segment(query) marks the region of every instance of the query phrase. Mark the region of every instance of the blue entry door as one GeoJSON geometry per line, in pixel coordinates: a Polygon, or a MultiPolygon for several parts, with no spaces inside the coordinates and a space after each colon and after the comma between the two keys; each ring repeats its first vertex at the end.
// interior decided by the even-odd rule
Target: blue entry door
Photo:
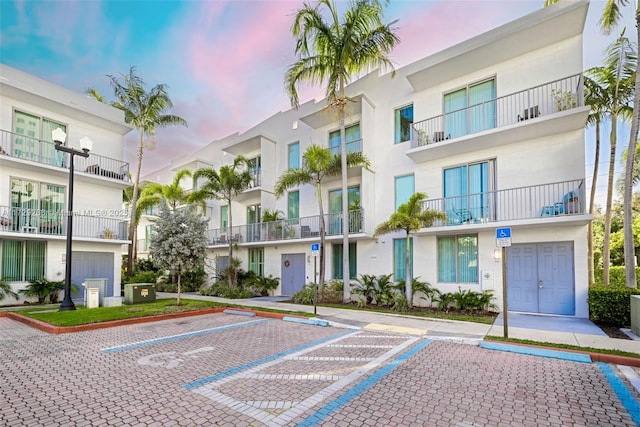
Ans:
{"type": "Polygon", "coordinates": [[[305,256],[304,252],[299,254],[281,254],[281,295],[292,295],[302,289],[306,283],[305,278],[305,256]]]}
{"type": "Polygon", "coordinates": [[[573,255],[573,248],[571,243],[556,243],[512,245],[507,251],[508,308],[513,311],[517,311],[564,315],[575,315],[575,297],[573,255]]]}

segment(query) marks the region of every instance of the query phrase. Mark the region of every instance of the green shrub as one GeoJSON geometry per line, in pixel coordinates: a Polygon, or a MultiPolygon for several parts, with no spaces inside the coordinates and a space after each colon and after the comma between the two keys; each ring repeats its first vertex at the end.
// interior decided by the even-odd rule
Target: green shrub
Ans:
{"type": "Polygon", "coordinates": [[[152,271],[138,271],[132,276],[123,283],[156,283],[159,275],[159,273],[152,271]]]}
{"type": "Polygon", "coordinates": [[[315,284],[309,283],[304,286],[301,290],[293,294],[292,297],[293,302],[297,304],[313,305],[316,294],[315,284]]]}
{"type": "MultiPolygon", "coordinates": [[[[26,288],[18,291],[28,297],[36,297],[38,301],[38,304],[50,303],[54,304],[58,302],[58,298],[60,291],[64,290],[65,282],[64,280],[60,281],[50,281],[46,279],[39,280],[34,280],[30,281],[26,288]]],[[[78,287],[71,283],[71,294],[78,294],[78,287]]]]}
{"type": "Polygon", "coordinates": [[[640,289],[636,288],[628,288],[624,286],[594,286],[589,289],[588,296],[588,301],[591,320],[605,324],[621,327],[628,327],[630,324],[630,295],[640,295],[640,289]]]}
{"type": "MultiPolygon", "coordinates": [[[[610,269],[610,286],[619,286],[623,287],[626,286],[625,279],[626,281],[625,266],[611,266],[610,269]]],[[[595,285],[602,285],[602,280],[603,272],[601,268],[595,270],[595,285]]],[[[636,267],[636,287],[640,289],[640,267],[636,267]]]]}
{"type": "Polygon", "coordinates": [[[217,282],[209,287],[200,289],[200,294],[205,295],[231,299],[239,299],[250,298],[254,296],[252,292],[243,289],[237,286],[229,287],[227,282],[217,282]]]}
{"type": "Polygon", "coordinates": [[[10,296],[17,300],[19,297],[18,293],[14,292],[11,285],[4,279],[0,277],[0,301],[1,301],[8,296],[10,296]]]}
{"type": "Polygon", "coordinates": [[[341,303],[343,300],[343,281],[335,279],[325,283],[322,298],[322,302],[332,304],[341,303]]]}
{"type": "MultiPolygon", "coordinates": [[[[200,290],[205,283],[206,273],[203,267],[194,271],[190,271],[182,273],[181,286],[181,290],[184,292],[196,292],[200,290]]],[[[177,282],[176,287],[177,289],[177,282]]]]}
{"type": "Polygon", "coordinates": [[[247,280],[246,281],[245,285],[259,294],[263,296],[267,296],[270,290],[274,290],[278,288],[279,284],[279,278],[274,278],[271,274],[267,277],[261,276],[255,276],[247,280]]]}

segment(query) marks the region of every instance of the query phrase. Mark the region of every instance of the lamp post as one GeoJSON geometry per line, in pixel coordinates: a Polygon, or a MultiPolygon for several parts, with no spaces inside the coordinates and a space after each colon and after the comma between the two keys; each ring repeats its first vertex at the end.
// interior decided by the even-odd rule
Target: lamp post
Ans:
{"type": "Polygon", "coordinates": [[[78,155],[85,158],[89,156],[89,152],[92,146],[92,141],[86,136],[80,139],[81,150],[77,150],[64,145],[67,135],[60,127],[52,131],[52,136],[55,143],[55,149],[64,152],[69,153],[69,170],[68,193],[67,220],[66,252],[64,298],[60,306],[59,311],[67,311],[76,309],[71,297],[72,252],[72,246],[73,204],[74,166],[74,156],[78,155]]]}

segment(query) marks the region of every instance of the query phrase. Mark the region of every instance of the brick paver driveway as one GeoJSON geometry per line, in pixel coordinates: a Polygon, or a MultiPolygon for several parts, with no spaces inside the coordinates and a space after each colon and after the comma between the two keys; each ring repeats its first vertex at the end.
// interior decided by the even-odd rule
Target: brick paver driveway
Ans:
{"type": "Polygon", "coordinates": [[[48,335],[6,318],[0,318],[0,425],[116,425],[210,425],[249,426],[308,425],[340,426],[397,425],[453,426],[542,425],[632,426],[639,422],[633,404],[638,405],[639,394],[609,365],[588,364],[492,351],[474,346],[378,332],[313,326],[270,319],[223,314],[215,314],[71,334],[48,335]],[[622,387],[631,401],[617,397],[622,387]]]}

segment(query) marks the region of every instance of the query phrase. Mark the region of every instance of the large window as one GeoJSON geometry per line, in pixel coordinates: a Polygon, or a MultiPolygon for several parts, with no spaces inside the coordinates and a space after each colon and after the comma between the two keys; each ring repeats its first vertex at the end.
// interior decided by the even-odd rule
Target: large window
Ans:
{"type": "Polygon", "coordinates": [[[66,125],[38,116],[15,110],[14,113],[14,125],[13,127],[15,135],[13,143],[13,155],[19,158],[56,166],[64,166],[64,157],[62,152],[55,150],[51,132],[56,128],[60,128],[66,132],[66,125]]]}
{"type": "Polygon", "coordinates": [[[478,283],[478,254],[477,235],[461,236],[442,237],[438,238],[438,281],[444,283],[478,283]]]}
{"type": "MultiPolygon", "coordinates": [[[[343,244],[332,244],[332,260],[334,276],[335,279],[343,279],[343,244]]],[[[357,276],[357,246],[355,242],[353,243],[349,243],[349,274],[351,279],[355,279],[357,276]]]]}
{"type": "Polygon", "coordinates": [[[294,219],[294,220],[299,218],[299,206],[300,200],[299,195],[299,191],[292,191],[288,193],[287,199],[288,207],[287,205],[288,216],[287,214],[288,219],[294,219]]]}
{"type": "MultiPolygon", "coordinates": [[[[406,241],[405,237],[400,239],[393,239],[393,248],[394,278],[397,282],[397,280],[406,280],[406,241]]],[[[410,253],[410,273],[413,278],[413,241],[414,240],[410,239],[409,247],[410,253]]]]}
{"type": "Polygon", "coordinates": [[[413,122],[413,104],[394,110],[394,143],[396,144],[411,140],[411,126],[413,122]]]}
{"type": "Polygon", "coordinates": [[[395,210],[397,211],[398,207],[402,204],[406,203],[409,199],[415,192],[414,174],[397,177],[395,177],[395,210]]]}
{"type": "MultiPolygon", "coordinates": [[[[342,189],[329,191],[329,214],[327,224],[327,235],[337,235],[342,234],[342,189]]],[[[353,233],[360,231],[362,223],[361,218],[360,190],[359,186],[348,187],[348,204],[350,213],[349,224],[349,232],[353,233]]]]}
{"type": "Polygon", "coordinates": [[[250,188],[257,187],[261,186],[261,158],[262,157],[258,156],[254,158],[248,160],[249,166],[248,170],[252,178],[249,186],[250,188]]]}
{"type": "Polygon", "coordinates": [[[227,226],[228,228],[229,206],[227,205],[220,207],[220,227],[224,233],[225,231],[226,233],[227,226]]]}
{"type": "MultiPolygon", "coordinates": [[[[360,124],[355,124],[350,126],[346,127],[345,132],[346,149],[347,153],[356,152],[361,152],[361,147],[360,124]]],[[[341,140],[340,135],[340,129],[329,133],[329,147],[332,155],[339,154],[341,153],[341,148],[340,144],[341,140]]]]}
{"type": "Polygon", "coordinates": [[[45,278],[45,242],[41,241],[30,241],[2,240],[2,267],[0,272],[0,276],[8,281],[25,281],[40,280],[45,278]]]}
{"type": "Polygon", "coordinates": [[[11,226],[13,231],[39,232],[47,234],[62,234],[62,218],[65,205],[65,187],[18,178],[11,178],[11,226]]]}
{"type": "Polygon", "coordinates": [[[249,271],[253,272],[258,276],[264,276],[264,248],[255,248],[253,249],[249,249],[249,271]]]}
{"type": "Polygon", "coordinates": [[[496,108],[495,99],[496,95],[494,78],[480,82],[475,83],[444,95],[444,104],[445,126],[444,133],[447,138],[454,138],[496,127],[496,108]]]}
{"type": "Polygon", "coordinates": [[[300,168],[300,146],[299,142],[295,142],[288,145],[288,168],[300,168]]]}
{"type": "Polygon", "coordinates": [[[261,204],[254,205],[247,206],[247,237],[248,241],[256,241],[260,239],[260,223],[262,219],[261,204]]]}
{"type": "Polygon", "coordinates": [[[461,165],[455,167],[444,169],[443,177],[446,214],[450,223],[475,222],[480,222],[484,219],[489,219],[491,215],[491,208],[492,192],[494,188],[494,160],[480,162],[461,165]]]}

